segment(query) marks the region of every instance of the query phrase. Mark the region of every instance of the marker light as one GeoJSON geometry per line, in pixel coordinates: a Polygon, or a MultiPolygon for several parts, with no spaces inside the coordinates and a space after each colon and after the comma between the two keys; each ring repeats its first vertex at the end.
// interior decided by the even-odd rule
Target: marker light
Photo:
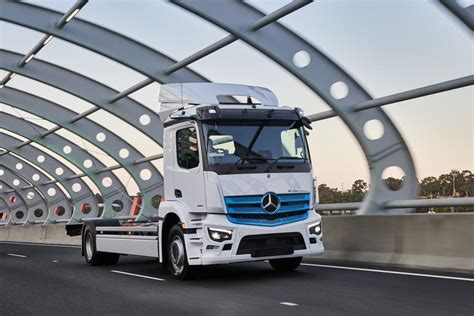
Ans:
{"type": "Polygon", "coordinates": [[[66,19],[65,21],[68,22],[78,13],[80,9],[75,9],[66,19]]]}
{"type": "Polygon", "coordinates": [[[12,73],[9,78],[12,79],[16,74],[17,73],[12,73]]]}
{"type": "Polygon", "coordinates": [[[232,237],[232,232],[231,230],[216,228],[208,228],[208,232],[210,239],[216,242],[222,242],[228,240],[230,240],[232,237]]]}

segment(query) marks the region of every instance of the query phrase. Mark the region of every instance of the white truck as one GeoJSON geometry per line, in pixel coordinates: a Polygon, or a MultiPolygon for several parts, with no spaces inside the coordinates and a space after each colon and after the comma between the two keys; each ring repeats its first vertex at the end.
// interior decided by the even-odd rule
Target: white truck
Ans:
{"type": "Polygon", "coordinates": [[[137,223],[108,219],[86,221],[82,224],[67,226],[68,235],[82,235],[82,254],[89,265],[115,264],[121,254],[155,257],[169,269],[173,277],[183,280],[191,277],[200,265],[206,265],[267,260],[276,271],[296,270],[304,256],[323,254],[321,218],[314,210],[318,200],[317,185],[312,169],[306,137],[311,124],[299,108],[280,106],[274,94],[266,88],[243,85],[207,83],[163,84],[160,93],[161,108],[159,114],[164,123],[163,159],[164,195],[153,220],[137,223]]]}

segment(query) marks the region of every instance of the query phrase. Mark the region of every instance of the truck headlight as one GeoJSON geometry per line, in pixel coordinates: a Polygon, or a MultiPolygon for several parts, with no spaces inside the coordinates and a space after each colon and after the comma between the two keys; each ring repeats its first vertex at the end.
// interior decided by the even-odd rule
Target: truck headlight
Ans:
{"type": "Polygon", "coordinates": [[[222,242],[227,240],[231,240],[232,236],[232,231],[230,230],[218,228],[208,228],[208,234],[210,239],[216,242],[222,242]]]}
{"type": "Polygon", "coordinates": [[[311,234],[316,235],[320,235],[322,231],[321,221],[316,223],[312,224],[308,226],[309,232],[311,234]]]}

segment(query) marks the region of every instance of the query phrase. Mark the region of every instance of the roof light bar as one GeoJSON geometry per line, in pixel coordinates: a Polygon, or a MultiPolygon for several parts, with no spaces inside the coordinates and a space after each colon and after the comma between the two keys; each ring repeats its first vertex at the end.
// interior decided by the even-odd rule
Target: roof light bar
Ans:
{"type": "Polygon", "coordinates": [[[53,36],[54,35],[49,35],[49,36],[43,43],[43,45],[46,45],[47,44],[52,40],[53,36]]]}
{"type": "Polygon", "coordinates": [[[34,59],[35,54],[31,54],[25,61],[25,64],[29,62],[33,57],[34,59]]]}
{"type": "Polygon", "coordinates": [[[11,73],[9,77],[9,79],[11,79],[17,74],[15,73],[11,73]]]}
{"type": "Polygon", "coordinates": [[[81,10],[78,8],[76,9],[67,17],[65,21],[68,22],[72,20],[72,18],[81,10]]]}

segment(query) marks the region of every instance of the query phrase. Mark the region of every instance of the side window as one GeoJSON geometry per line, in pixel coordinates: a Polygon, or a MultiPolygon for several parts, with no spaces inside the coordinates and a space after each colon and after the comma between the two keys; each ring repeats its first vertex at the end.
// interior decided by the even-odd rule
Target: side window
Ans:
{"type": "Polygon", "coordinates": [[[303,140],[298,129],[290,129],[290,130],[282,131],[281,134],[281,138],[283,153],[284,156],[288,156],[301,158],[305,157],[303,140]]]}
{"type": "Polygon", "coordinates": [[[184,169],[191,169],[197,167],[199,164],[199,157],[196,127],[190,127],[188,128],[181,129],[176,132],[177,156],[177,160],[178,166],[184,169]]]}

